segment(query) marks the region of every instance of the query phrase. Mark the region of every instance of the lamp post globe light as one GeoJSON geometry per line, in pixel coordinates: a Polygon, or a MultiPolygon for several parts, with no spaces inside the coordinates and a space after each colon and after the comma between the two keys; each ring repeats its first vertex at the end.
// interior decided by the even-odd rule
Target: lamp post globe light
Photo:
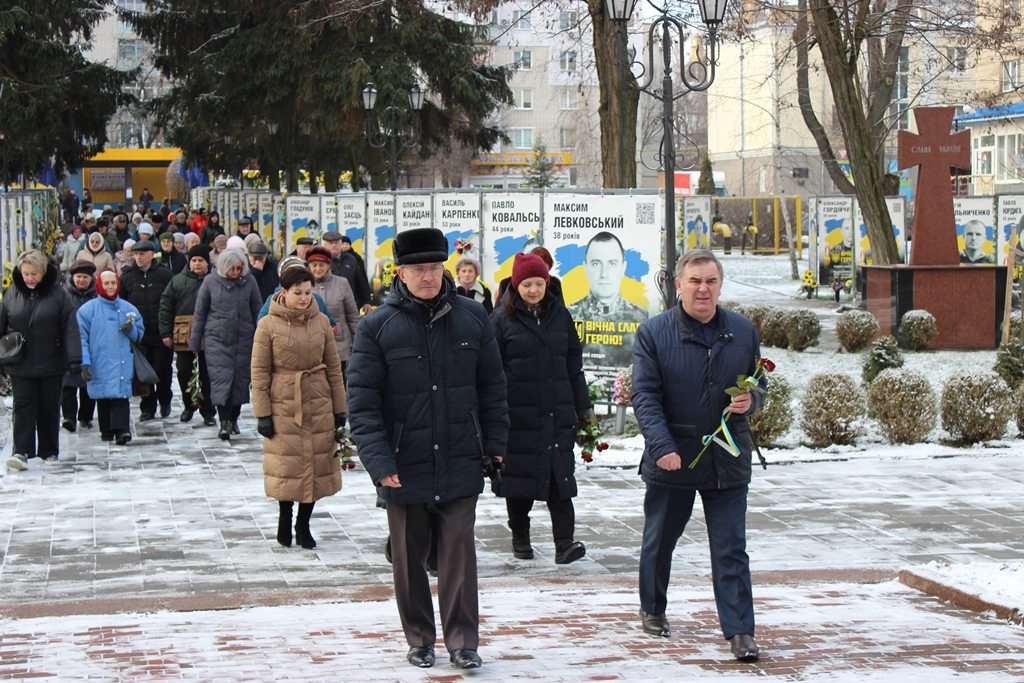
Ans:
{"type": "Polygon", "coordinates": [[[391,191],[397,190],[398,164],[398,155],[401,150],[414,148],[418,144],[420,135],[417,112],[421,111],[426,93],[415,83],[408,93],[409,114],[400,107],[393,105],[386,107],[378,118],[380,123],[373,122],[378,92],[371,81],[362,91],[363,105],[367,112],[366,131],[366,138],[371,147],[378,149],[386,149],[388,154],[388,186],[391,191]]]}
{"type": "Polygon", "coordinates": [[[676,293],[673,283],[676,255],[675,176],[676,161],[674,131],[674,101],[689,93],[707,90],[715,79],[718,29],[725,17],[727,0],[698,0],[701,18],[708,30],[706,58],[687,63],[683,48],[687,32],[685,25],[674,16],[670,16],[668,5],[661,5],[651,0],[646,0],[656,13],[648,31],[646,62],[637,62],[628,47],[626,28],[639,0],[606,0],[606,10],[616,29],[615,56],[620,78],[630,87],[645,93],[663,103],[663,135],[660,157],[665,179],[665,278],[662,295],[668,310],[676,305],[676,293]],[[672,73],[673,45],[678,45],[678,64],[687,64],[680,72],[681,92],[675,94],[672,73]],[[656,45],[659,41],[663,74],[660,87],[654,87],[656,45]],[[640,74],[634,77],[633,66],[639,67],[640,74]]]}

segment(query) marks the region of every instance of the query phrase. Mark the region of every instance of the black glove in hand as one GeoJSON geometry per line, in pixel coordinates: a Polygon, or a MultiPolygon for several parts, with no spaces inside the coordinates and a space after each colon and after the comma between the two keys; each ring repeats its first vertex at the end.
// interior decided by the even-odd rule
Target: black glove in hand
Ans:
{"type": "Polygon", "coordinates": [[[275,430],[272,417],[266,417],[258,418],[258,423],[257,430],[259,434],[268,439],[272,439],[276,433],[275,430]]]}
{"type": "Polygon", "coordinates": [[[127,320],[126,322],[119,326],[120,331],[124,332],[125,334],[129,334],[133,330],[134,324],[132,320],[127,320]]]}
{"type": "Polygon", "coordinates": [[[68,372],[71,376],[80,375],[82,368],[81,364],[77,363],[69,363],[69,367],[68,372]]]}
{"type": "Polygon", "coordinates": [[[92,379],[91,367],[87,365],[83,365],[85,366],[81,366],[80,373],[83,380],[89,383],[92,379]]]}
{"type": "Polygon", "coordinates": [[[346,421],[347,416],[345,412],[334,414],[334,424],[336,430],[344,426],[346,421]]]}

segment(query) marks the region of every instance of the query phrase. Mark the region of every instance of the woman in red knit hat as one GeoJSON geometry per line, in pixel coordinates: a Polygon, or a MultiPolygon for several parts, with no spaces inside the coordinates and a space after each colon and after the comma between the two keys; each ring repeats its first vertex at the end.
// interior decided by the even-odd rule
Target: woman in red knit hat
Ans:
{"type": "Polygon", "coordinates": [[[514,556],[520,559],[533,559],[534,553],[530,538],[530,512],[535,501],[545,501],[551,516],[557,564],[567,564],[583,557],[586,552],[584,545],[574,539],[575,516],[572,498],[578,493],[574,473],[574,446],[577,417],[587,414],[592,408],[582,365],[582,347],[573,322],[561,298],[551,289],[547,263],[535,254],[517,254],[513,266],[510,289],[491,317],[502,358],[507,382],[507,398],[511,424],[502,477],[493,487],[496,494],[506,499],[514,556]]]}

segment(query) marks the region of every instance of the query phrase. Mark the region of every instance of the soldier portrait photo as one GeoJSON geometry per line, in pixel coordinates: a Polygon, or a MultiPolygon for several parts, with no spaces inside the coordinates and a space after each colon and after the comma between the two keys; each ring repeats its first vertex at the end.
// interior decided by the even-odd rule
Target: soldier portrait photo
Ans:
{"type": "Polygon", "coordinates": [[[963,234],[964,249],[959,254],[960,264],[995,264],[994,254],[985,253],[983,248],[988,239],[988,230],[982,221],[975,219],[969,221],[964,225],[963,234]]]}

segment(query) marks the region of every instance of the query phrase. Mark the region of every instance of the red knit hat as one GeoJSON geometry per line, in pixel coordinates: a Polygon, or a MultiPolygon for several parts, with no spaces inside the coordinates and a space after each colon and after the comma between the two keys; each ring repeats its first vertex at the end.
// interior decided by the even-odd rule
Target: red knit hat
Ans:
{"type": "Polygon", "coordinates": [[[522,281],[526,279],[537,277],[543,278],[546,284],[550,284],[550,275],[546,263],[538,256],[533,254],[517,253],[513,264],[511,281],[513,287],[518,288],[522,281]]]}

